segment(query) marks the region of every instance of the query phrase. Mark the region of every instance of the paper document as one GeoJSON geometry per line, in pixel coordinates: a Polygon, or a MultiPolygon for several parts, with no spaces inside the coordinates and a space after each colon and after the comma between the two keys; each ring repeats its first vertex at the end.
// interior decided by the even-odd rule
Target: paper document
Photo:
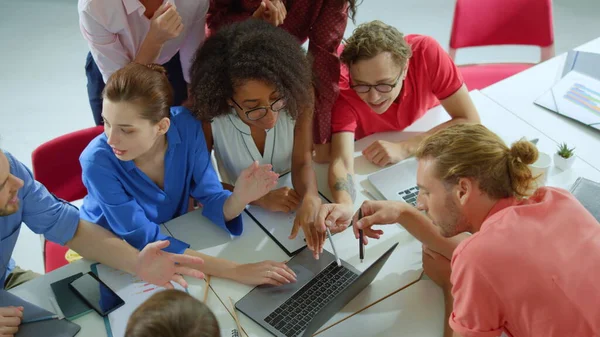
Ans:
{"type": "MultiPolygon", "coordinates": [[[[127,323],[132,313],[144,302],[155,293],[166,289],[143,281],[132,275],[101,264],[97,264],[92,266],[99,278],[103,281],[122,298],[125,303],[123,306],[109,314],[105,320],[108,337],[124,337],[127,323]]],[[[178,284],[174,284],[175,288],[184,292],[186,290],[178,284]]]]}
{"type": "MultiPolygon", "coordinates": [[[[568,52],[566,60],[562,70],[558,75],[556,81],[558,81],[572,71],[575,71],[581,74],[587,75],[599,80],[600,80],[600,54],[595,53],[572,50],[568,52]]],[[[553,112],[558,112],[554,97],[551,88],[533,102],[536,104],[553,112]]]]}
{"type": "MultiPolygon", "coordinates": [[[[306,246],[304,233],[301,229],[293,241],[288,238],[292,230],[296,214],[296,212],[285,213],[281,212],[272,212],[264,209],[258,206],[250,205],[245,209],[248,214],[289,256],[295,255],[300,250],[306,246]]],[[[277,186],[274,188],[288,187],[292,188],[291,173],[280,176],[277,186]]],[[[323,203],[330,203],[327,199],[320,194],[323,203]]]]}
{"type": "Polygon", "coordinates": [[[558,113],[592,127],[600,129],[600,81],[576,71],[571,71],[566,75],[552,88],[552,92],[556,105],[558,113]]]}

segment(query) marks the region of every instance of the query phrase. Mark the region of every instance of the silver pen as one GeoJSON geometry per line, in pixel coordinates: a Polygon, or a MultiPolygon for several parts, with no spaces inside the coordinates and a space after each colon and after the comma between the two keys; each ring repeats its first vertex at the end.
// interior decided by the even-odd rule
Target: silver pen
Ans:
{"type": "Polygon", "coordinates": [[[338,267],[341,267],[341,261],[338,255],[335,247],[333,241],[331,233],[329,228],[327,226],[326,228],[326,232],[331,244],[336,260],[338,267]]]}

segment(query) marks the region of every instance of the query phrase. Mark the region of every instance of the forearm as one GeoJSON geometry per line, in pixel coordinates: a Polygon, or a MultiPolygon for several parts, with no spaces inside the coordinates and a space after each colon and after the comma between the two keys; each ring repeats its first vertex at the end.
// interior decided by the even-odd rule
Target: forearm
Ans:
{"type": "Polygon", "coordinates": [[[413,207],[404,207],[398,217],[397,222],[401,225],[412,235],[419,241],[435,251],[449,259],[451,259],[454,250],[458,244],[454,238],[447,238],[443,237],[438,229],[429,218],[413,207]]]}
{"type": "Polygon", "coordinates": [[[449,326],[449,318],[453,311],[453,298],[450,289],[445,289],[443,290],[444,294],[445,308],[445,313],[444,318],[445,316],[444,327],[444,337],[451,337],[455,336],[458,337],[449,326]]]}
{"type": "Polygon", "coordinates": [[[239,198],[235,193],[232,193],[225,202],[223,206],[223,212],[225,221],[229,221],[235,218],[240,215],[245,208],[247,204],[241,200],[239,198]]]}
{"type": "Polygon", "coordinates": [[[200,269],[204,273],[212,276],[234,280],[239,281],[235,271],[239,264],[235,262],[228,260],[208,255],[195,251],[191,249],[186,249],[184,254],[192,256],[201,257],[204,261],[203,265],[197,266],[188,266],[190,267],[200,269]]]}
{"type": "Polygon", "coordinates": [[[313,196],[314,197],[318,197],[318,190],[316,180],[316,175],[312,166],[312,161],[310,160],[295,166],[293,164],[292,171],[292,183],[295,191],[299,194],[302,199],[313,196]]]}
{"type": "Polygon", "coordinates": [[[134,62],[142,64],[146,64],[155,63],[159,56],[162,49],[163,44],[157,41],[148,34],[145,38],[136,55],[134,59],[134,62]]]}
{"type": "Polygon", "coordinates": [[[335,203],[353,205],[356,198],[356,192],[353,175],[353,170],[346,165],[342,159],[334,158],[329,168],[329,177],[328,175],[329,186],[335,203]]]}
{"type": "Polygon", "coordinates": [[[83,220],[80,220],[75,236],[66,245],[87,259],[93,260],[117,269],[125,271],[131,274],[135,273],[134,269],[136,261],[140,252],[125,241],[117,237],[112,233],[100,226],[83,220]]]}

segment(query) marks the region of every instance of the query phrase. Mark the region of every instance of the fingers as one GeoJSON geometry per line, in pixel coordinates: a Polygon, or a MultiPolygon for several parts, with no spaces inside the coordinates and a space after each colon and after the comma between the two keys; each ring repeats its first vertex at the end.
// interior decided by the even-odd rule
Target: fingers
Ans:
{"type": "Polygon", "coordinates": [[[166,2],[166,3],[160,6],[155,12],[152,18],[152,19],[156,19],[157,18],[166,12],[172,5],[168,2],[166,2]]]}
{"type": "Polygon", "coordinates": [[[10,316],[8,317],[2,317],[0,320],[0,326],[7,327],[18,327],[21,323],[21,317],[14,316],[10,316]]]}
{"type": "Polygon", "coordinates": [[[291,189],[288,191],[288,195],[291,200],[297,205],[299,205],[301,201],[301,197],[300,196],[295,190],[291,189]]]}
{"type": "Polygon", "coordinates": [[[181,266],[179,266],[175,268],[175,273],[182,275],[185,275],[199,279],[202,279],[206,276],[200,271],[192,268],[181,266]]]}
{"type": "Polygon", "coordinates": [[[322,232],[326,231],[326,219],[329,218],[330,214],[334,209],[335,204],[323,204],[319,209],[317,216],[315,220],[315,226],[318,230],[322,232]]]}
{"type": "MultiPolygon", "coordinates": [[[[293,240],[297,236],[299,229],[300,225],[299,224],[299,220],[296,218],[294,221],[293,227],[291,233],[289,237],[289,239],[293,240]]],[[[307,243],[308,245],[308,242],[307,243]]]]}
{"type": "Polygon", "coordinates": [[[196,266],[204,264],[204,260],[200,257],[183,254],[176,254],[168,253],[171,254],[169,259],[175,263],[191,265],[196,265],[196,266]]]}
{"type": "Polygon", "coordinates": [[[372,162],[376,165],[380,166],[381,167],[387,165],[390,161],[389,157],[385,151],[380,151],[373,157],[372,162]]]}
{"type": "Polygon", "coordinates": [[[262,19],[263,16],[266,10],[266,6],[265,2],[261,2],[258,9],[254,12],[252,16],[257,19],[262,19]]]}
{"type": "Polygon", "coordinates": [[[284,3],[282,2],[284,1],[277,1],[277,5],[279,9],[281,14],[282,14],[282,22],[284,21],[287,16],[287,11],[284,3]]]}
{"type": "Polygon", "coordinates": [[[183,287],[183,288],[187,288],[188,286],[188,284],[183,277],[179,274],[174,274],[171,279],[172,281],[177,283],[183,287]]]}
{"type": "Polygon", "coordinates": [[[0,336],[5,337],[3,336],[11,337],[15,335],[18,331],[18,326],[2,326],[4,327],[0,328],[0,336]]]}
{"type": "Polygon", "coordinates": [[[172,282],[169,282],[165,283],[162,287],[166,289],[174,289],[174,286],[170,283],[172,282]]]}
{"type": "Polygon", "coordinates": [[[170,241],[166,240],[160,240],[162,241],[157,241],[149,244],[145,246],[145,247],[143,250],[149,249],[147,250],[161,250],[169,246],[170,245],[170,241]]]}

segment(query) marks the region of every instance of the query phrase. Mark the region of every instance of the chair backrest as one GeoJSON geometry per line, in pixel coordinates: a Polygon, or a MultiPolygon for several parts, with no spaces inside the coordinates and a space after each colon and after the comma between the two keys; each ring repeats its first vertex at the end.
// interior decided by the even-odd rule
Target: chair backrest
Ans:
{"type": "Polygon", "coordinates": [[[552,11],[552,0],[457,0],[455,8],[450,44],[451,50],[466,47],[501,45],[525,45],[538,46],[543,48],[553,46],[554,42],[552,11]]]}
{"type": "Polygon", "coordinates": [[[91,140],[103,132],[103,126],[96,126],[64,135],[49,141],[41,145],[33,151],[32,158],[33,173],[36,180],[45,185],[47,189],[58,197],[68,201],[72,201],[81,199],[88,193],[82,182],[81,176],[82,172],[79,160],[79,156],[91,140]]]}

